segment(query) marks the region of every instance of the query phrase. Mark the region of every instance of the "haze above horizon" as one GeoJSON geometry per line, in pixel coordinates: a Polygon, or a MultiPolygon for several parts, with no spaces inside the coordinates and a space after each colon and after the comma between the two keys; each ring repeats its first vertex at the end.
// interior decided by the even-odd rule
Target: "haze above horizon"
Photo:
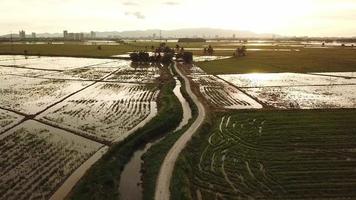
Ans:
{"type": "Polygon", "coordinates": [[[0,9],[0,34],[16,33],[23,29],[29,32],[60,32],[66,29],[74,32],[105,31],[118,31],[152,29],[171,29],[205,27],[239,30],[246,30],[258,33],[272,33],[289,36],[334,36],[345,37],[356,36],[356,0],[272,0],[268,1],[258,0],[251,0],[247,1],[237,0],[232,1],[226,0],[215,1],[211,0],[197,0],[193,1],[183,0],[103,0],[99,1],[89,0],[18,0],[2,1],[0,9]]]}

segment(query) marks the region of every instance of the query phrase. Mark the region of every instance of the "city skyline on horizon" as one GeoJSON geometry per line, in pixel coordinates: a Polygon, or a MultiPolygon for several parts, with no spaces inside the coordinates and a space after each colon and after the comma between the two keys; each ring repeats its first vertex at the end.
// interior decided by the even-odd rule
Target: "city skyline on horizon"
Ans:
{"type": "Polygon", "coordinates": [[[57,0],[49,0],[45,1],[31,0],[24,2],[20,0],[3,1],[0,11],[0,35],[16,33],[20,30],[39,33],[57,33],[67,29],[76,32],[89,32],[94,30],[98,32],[113,31],[145,30],[154,29],[171,30],[185,28],[205,27],[236,30],[245,30],[257,33],[269,33],[288,36],[333,37],[356,37],[356,2],[351,0],[306,0],[294,1],[272,0],[267,2],[259,0],[243,1],[235,1],[221,0],[218,5],[214,0],[199,0],[192,2],[185,0],[178,1],[174,0],[148,0],[144,1],[110,0],[98,1],[70,0],[63,1],[57,0]]]}

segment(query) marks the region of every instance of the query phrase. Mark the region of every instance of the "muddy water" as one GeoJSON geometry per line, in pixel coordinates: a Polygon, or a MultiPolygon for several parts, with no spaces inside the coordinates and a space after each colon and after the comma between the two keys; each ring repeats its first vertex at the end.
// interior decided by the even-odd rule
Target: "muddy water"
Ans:
{"type": "Polygon", "coordinates": [[[184,127],[192,117],[192,112],[190,108],[189,104],[183,96],[181,92],[181,88],[182,86],[180,81],[175,77],[176,82],[176,86],[173,91],[175,95],[176,95],[180,102],[182,106],[183,110],[183,116],[182,120],[179,125],[176,129],[175,131],[177,131],[184,127]]]}
{"type": "MultiPolygon", "coordinates": [[[[123,200],[142,200],[142,191],[143,189],[141,183],[142,183],[141,178],[141,172],[142,162],[141,158],[146,151],[152,146],[164,138],[157,138],[157,139],[147,144],[143,147],[135,152],[128,164],[125,166],[123,171],[121,175],[119,187],[120,199],[123,200]]],[[[173,91],[179,100],[183,108],[183,116],[182,120],[179,125],[175,131],[179,130],[187,124],[189,120],[192,116],[192,112],[187,101],[183,96],[180,90],[181,86],[181,82],[175,77],[176,82],[176,86],[173,91]]]]}

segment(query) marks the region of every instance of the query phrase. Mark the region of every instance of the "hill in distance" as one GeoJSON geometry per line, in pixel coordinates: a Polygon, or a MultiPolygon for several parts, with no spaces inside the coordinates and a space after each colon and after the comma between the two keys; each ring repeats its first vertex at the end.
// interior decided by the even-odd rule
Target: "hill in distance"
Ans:
{"type": "MultiPolygon", "coordinates": [[[[215,38],[216,36],[221,37],[227,37],[231,38],[234,34],[238,38],[242,38],[246,37],[255,38],[259,37],[264,38],[272,38],[276,34],[259,34],[249,31],[232,30],[212,28],[184,28],[186,29],[164,30],[154,29],[148,30],[144,30],[124,31],[120,32],[118,31],[114,31],[96,32],[96,37],[103,38],[113,37],[116,38],[146,38],[153,37],[154,34],[156,38],[159,38],[161,33],[162,38],[173,38],[192,37],[215,38]]],[[[64,33],[37,33],[37,37],[53,38],[58,37],[62,37],[64,33]]],[[[13,39],[19,37],[18,34],[12,34],[13,39]]],[[[10,34],[0,36],[3,37],[10,38],[11,36],[10,34]]],[[[70,30],[67,31],[71,32],[70,30]]]]}

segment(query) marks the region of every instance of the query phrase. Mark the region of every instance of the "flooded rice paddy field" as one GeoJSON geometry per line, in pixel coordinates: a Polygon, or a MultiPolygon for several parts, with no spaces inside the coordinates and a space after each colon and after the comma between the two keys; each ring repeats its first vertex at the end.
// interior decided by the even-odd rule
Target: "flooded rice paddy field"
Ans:
{"type": "Polygon", "coordinates": [[[312,73],[314,74],[327,76],[331,76],[340,77],[352,79],[356,78],[356,72],[335,72],[333,73],[312,73]]]}
{"type": "Polygon", "coordinates": [[[155,83],[155,78],[159,77],[159,66],[135,66],[124,60],[51,57],[31,57],[26,59],[22,56],[0,56],[0,149],[1,153],[0,164],[0,199],[48,199],[55,193],[55,198],[63,199],[76,182],[90,166],[107,150],[107,146],[122,140],[157,114],[156,100],[159,91],[155,83]],[[66,186],[62,185],[64,181],[69,182],[66,186]]]}
{"type": "Polygon", "coordinates": [[[47,79],[18,76],[5,75],[0,77],[1,86],[0,84],[1,100],[0,105],[5,108],[24,113],[29,114],[35,114],[39,112],[48,106],[61,99],[81,89],[89,84],[89,82],[68,81],[64,80],[53,80],[47,79]]]}
{"type": "Polygon", "coordinates": [[[254,74],[252,74],[219,75],[219,77],[231,83],[253,97],[259,100],[269,107],[288,109],[312,109],[335,108],[356,108],[356,79],[348,78],[353,75],[353,71],[349,73],[327,73],[323,75],[311,74],[287,73],[254,74]]]}
{"type": "Polygon", "coordinates": [[[244,89],[247,93],[263,102],[267,105],[275,108],[288,109],[314,109],[337,108],[356,108],[356,85],[335,85],[333,86],[307,86],[293,87],[295,86],[287,87],[270,87],[250,88],[244,89]]]}
{"type": "Polygon", "coordinates": [[[217,108],[230,109],[257,109],[262,108],[261,104],[266,107],[270,108],[285,109],[314,109],[337,108],[356,108],[356,72],[324,73],[312,73],[308,74],[298,73],[267,73],[218,75],[216,76],[207,74],[200,68],[194,65],[186,70],[192,81],[198,85],[201,93],[205,98],[207,102],[217,108]]]}
{"type": "Polygon", "coordinates": [[[263,107],[260,104],[251,98],[235,87],[233,87],[224,81],[215,76],[207,74],[197,66],[194,66],[186,70],[188,71],[189,76],[194,83],[198,85],[200,93],[203,95],[209,104],[216,108],[233,109],[259,109],[263,107]]]}
{"type": "Polygon", "coordinates": [[[231,56],[194,56],[193,59],[194,62],[198,62],[209,61],[219,60],[224,59],[231,58],[231,56]]]}
{"type": "Polygon", "coordinates": [[[22,67],[12,66],[1,66],[0,64],[0,75],[12,75],[30,77],[37,77],[42,76],[53,73],[58,72],[60,71],[52,71],[36,69],[27,69],[22,67]]]}
{"type": "Polygon", "coordinates": [[[159,67],[163,67],[159,65],[147,65],[143,67],[141,66],[139,67],[135,65],[133,65],[129,68],[125,68],[114,73],[110,76],[105,79],[107,81],[117,81],[131,83],[154,83],[159,76],[160,76],[159,67]]]}
{"type": "Polygon", "coordinates": [[[190,177],[191,183],[191,194],[197,194],[198,199],[355,199],[356,193],[354,189],[356,185],[354,167],[356,163],[355,150],[355,121],[356,114],[354,110],[346,111],[342,110],[324,111],[317,110],[297,111],[240,112],[232,115],[221,115],[214,120],[214,126],[210,131],[203,134],[188,147],[189,152],[197,152],[193,154],[186,155],[190,157],[189,163],[194,170],[190,177]]]}
{"type": "Polygon", "coordinates": [[[82,58],[60,57],[30,57],[26,59],[22,59],[8,60],[0,61],[0,66],[15,66],[34,69],[60,70],[66,70],[81,67],[95,66],[96,65],[105,63],[109,62],[113,62],[113,60],[107,59],[102,59],[82,58]]]}
{"type": "Polygon", "coordinates": [[[0,133],[3,133],[4,131],[17,123],[19,123],[24,117],[20,115],[18,115],[10,111],[5,110],[1,109],[0,110],[0,133]]]}
{"type": "Polygon", "coordinates": [[[325,76],[308,74],[294,73],[259,73],[261,74],[255,73],[257,74],[244,74],[222,75],[217,76],[239,87],[263,87],[286,86],[296,86],[329,85],[339,85],[352,84],[356,84],[356,80],[330,76],[325,76]]]}
{"type": "Polygon", "coordinates": [[[0,162],[0,199],[49,199],[53,191],[78,167],[87,159],[97,151],[102,145],[93,141],[85,139],[62,130],[54,128],[32,120],[29,120],[0,136],[0,149],[1,153],[0,162]]]}
{"type": "Polygon", "coordinates": [[[156,113],[156,98],[158,94],[157,88],[153,86],[149,86],[133,84],[107,83],[99,83],[67,99],[62,103],[50,109],[41,115],[39,118],[59,126],[69,127],[79,133],[100,140],[111,142],[117,140],[121,140],[125,138],[131,130],[143,121],[149,121],[156,113]]]}
{"type": "Polygon", "coordinates": [[[66,70],[62,72],[58,73],[52,73],[41,76],[42,78],[51,79],[56,79],[75,80],[92,80],[97,81],[103,78],[110,73],[111,73],[117,70],[113,67],[111,68],[103,67],[99,66],[101,67],[92,67],[78,68],[66,70]]]}

